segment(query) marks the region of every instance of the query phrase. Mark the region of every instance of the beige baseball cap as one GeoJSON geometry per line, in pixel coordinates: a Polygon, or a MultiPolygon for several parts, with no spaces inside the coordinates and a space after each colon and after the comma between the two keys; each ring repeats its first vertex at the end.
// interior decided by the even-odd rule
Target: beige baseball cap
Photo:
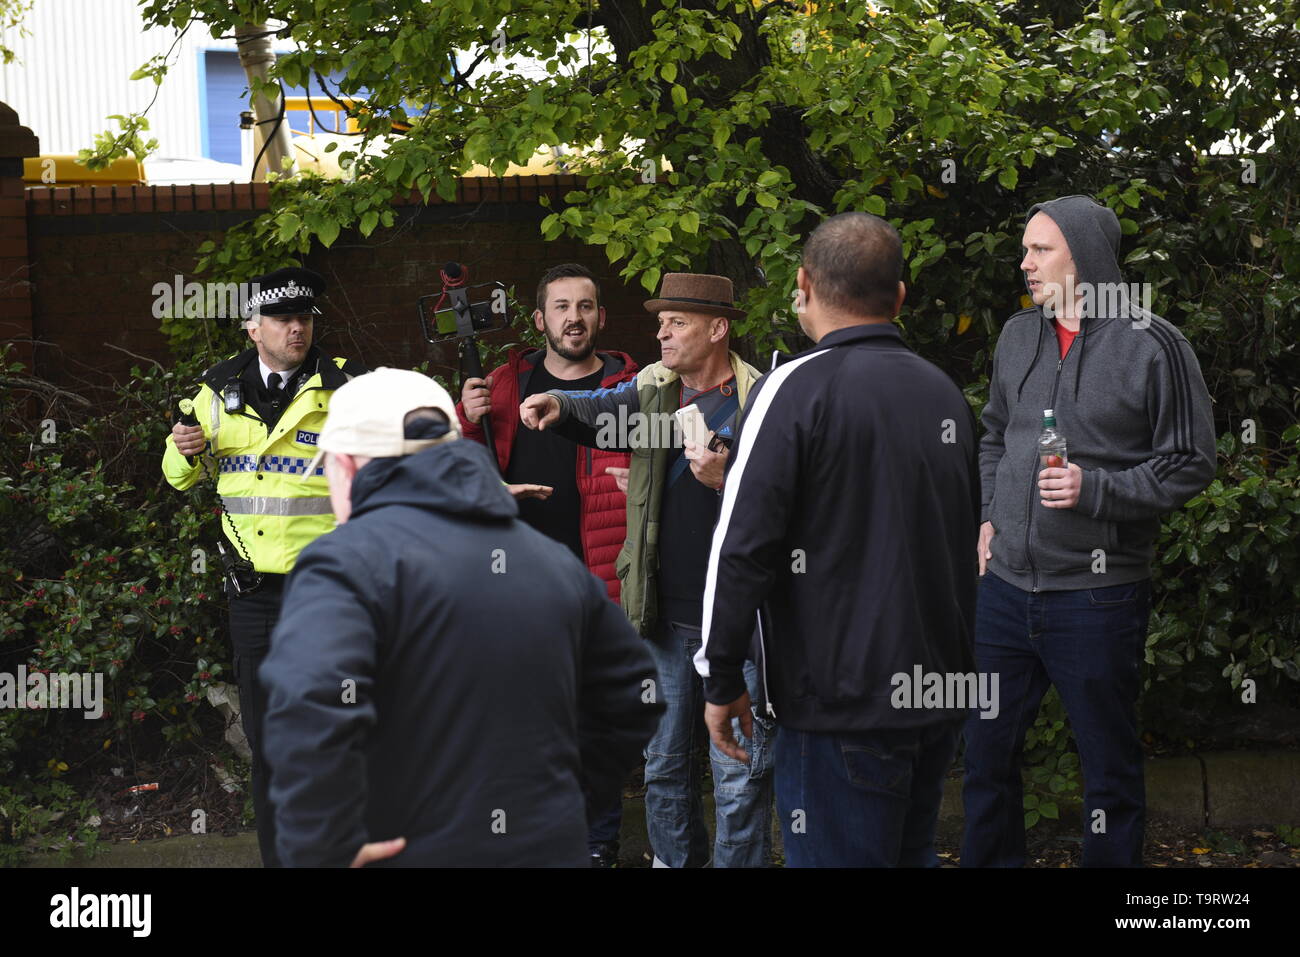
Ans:
{"type": "Polygon", "coordinates": [[[327,451],[376,458],[408,455],[460,437],[459,421],[453,401],[445,389],[430,377],[414,371],[381,367],[351,380],[335,391],[330,401],[327,418],[318,440],[318,451],[303,477],[303,481],[314,473],[327,451]],[[445,435],[435,439],[407,439],[404,435],[404,418],[409,412],[423,408],[440,410],[447,418],[451,430],[445,435]]]}

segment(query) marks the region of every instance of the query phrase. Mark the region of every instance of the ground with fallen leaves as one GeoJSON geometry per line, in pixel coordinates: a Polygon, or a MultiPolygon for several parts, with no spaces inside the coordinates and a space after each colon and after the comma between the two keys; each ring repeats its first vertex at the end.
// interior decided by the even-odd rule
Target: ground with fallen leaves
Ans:
{"type": "MultiPolygon", "coordinates": [[[[1253,868],[1300,867],[1300,848],[1288,845],[1277,830],[1266,828],[1218,828],[1200,829],[1152,818],[1147,821],[1144,866],[1154,868],[1207,868],[1222,867],[1253,868]]],[[[1082,841],[1081,828],[1057,824],[1044,829],[1040,823],[1027,834],[1027,867],[1079,867],[1082,841]]],[[[960,849],[958,845],[939,843],[939,853],[944,865],[958,866],[960,849]]],[[[1300,835],[1287,830],[1287,837],[1300,843],[1300,835]]]]}

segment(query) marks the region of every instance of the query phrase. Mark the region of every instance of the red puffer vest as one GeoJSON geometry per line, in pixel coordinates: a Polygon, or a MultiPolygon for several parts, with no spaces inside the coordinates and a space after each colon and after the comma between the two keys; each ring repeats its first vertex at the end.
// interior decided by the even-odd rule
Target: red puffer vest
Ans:
{"type": "MultiPolygon", "coordinates": [[[[626,537],[626,497],[617,487],[615,479],[604,471],[609,467],[629,468],[629,454],[576,446],[575,480],[581,503],[581,536],[585,563],[592,573],[604,581],[611,600],[619,602],[620,584],[615,571],[615,562],[626,537]]],[[[507,362],[492,372],[491,417],[496,456],[503,475],[508,467],[520,421],[518,409],[527,377],[545,355],[545,351],[516,349],[508,353],[507,362]]],[[[603,363],[602,389],[636,377],[638,366],[629,355],[619,352],[597,352],[603,363]]],[[[464,437],[484,443],[482,428],[465,419],[462,404],[458,402],[456,408],[464,437]]]]}

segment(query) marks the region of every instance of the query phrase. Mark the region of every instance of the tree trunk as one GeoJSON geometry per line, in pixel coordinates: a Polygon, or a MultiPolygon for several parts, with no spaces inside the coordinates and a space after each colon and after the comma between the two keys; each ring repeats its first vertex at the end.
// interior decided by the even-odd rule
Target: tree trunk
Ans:
{"type": "MultiPolygon", "coordinates": [[[[287,117],[276,123],[281,114],[283,91],[276,97],[252,93],[252,103],[258,134],[254,139],[259,151],[263,142],[267,143],[264,153],[265,162],[253,170],[253,180],[265,180],[267,169],[290,176],[297,173],[287,117]]],[[[250,91],[254,89],[254,79],[267,80],[269,71],[275,61],[270,34],[265,24],[243,24],[235,30],[240,61],[248,78],[250,91]]]]}

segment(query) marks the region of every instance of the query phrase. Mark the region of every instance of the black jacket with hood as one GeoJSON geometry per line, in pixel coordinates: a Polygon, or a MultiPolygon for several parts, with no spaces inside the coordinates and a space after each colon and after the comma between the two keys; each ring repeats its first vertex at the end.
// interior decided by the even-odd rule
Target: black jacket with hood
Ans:
{"type": "Polygon", "coordinates": [[[264,729],[281,858],[290,866],[347,865],[363,843],[405,836],[406,851],[386,863],[398,866],[587,865],[588,855],[583,781],[592,788],[616,787],[640,756],[664,709],[653,689],[656,676],[649,653],[600,583],[568,549],[517,520],[517,510],[484,446],[463,440],[438,445],[405,458],[374,460],[356,473],[350,520],[304,549],[290,579],[269,655],[259,672],[270,698],[264,729]]]}
{"type": "Polygon", "coordinates": [[[1114,212],[1078,194],[1031,206],[1026,221],[1041,210],[1061,228],[1075,265],[1077,289],[1083,292],[1080,328],[1064,359],[1060,357],[1053,321],[1038,305],[1019,311],[1008,320],[997,342],[989,399],[981,417],[986,430],[980,445],[982,520],[994,525],[989,568],[1000,578],[1026,591],[1091,589],[1147,579],[1161,516],[1180,506],[1207,486],[1215,474],[1216,449],[1210,400],[1192,347],[1174,325],[1140,307],[1141,297],[1122,281],[1117,259],[1121,230],[1114,212]],[[1048,508],[1039,503],[1037,442],[1044,410],[1051,408],[1066,440],[1068,461],[1082,468],[1080,500],[1073,509],[1048,508]]]}

